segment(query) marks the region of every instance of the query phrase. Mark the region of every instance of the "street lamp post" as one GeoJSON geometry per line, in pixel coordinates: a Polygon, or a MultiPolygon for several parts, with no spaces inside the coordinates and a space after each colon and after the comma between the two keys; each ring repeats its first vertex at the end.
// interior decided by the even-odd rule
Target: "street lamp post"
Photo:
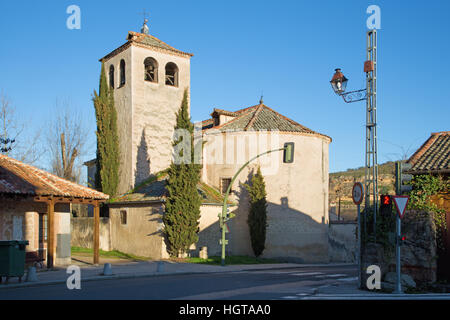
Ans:
{"type": "Polygon", "coordinates": [[[374,241],[376,242],[376,224],[378,209],[378,175],[377,152],[377,114],[376,116],[377,105],[377,31],[374,29],[367,32],[367,51],[366,53],[367,59],[364,64],[364,71],[366,74],[366,88],[360,90],[345,92],[347,86],[348,80],[343,74],[340,69],[336,69],[332,79],[330,82],[335,93],[343,98],[346,103],[351,103],[366,100],[366,132],[365,155],[365,208],[368,209],[371,203],[371,197],[372,195],[373,213],[374,218],[373,221],[374,241]]]}

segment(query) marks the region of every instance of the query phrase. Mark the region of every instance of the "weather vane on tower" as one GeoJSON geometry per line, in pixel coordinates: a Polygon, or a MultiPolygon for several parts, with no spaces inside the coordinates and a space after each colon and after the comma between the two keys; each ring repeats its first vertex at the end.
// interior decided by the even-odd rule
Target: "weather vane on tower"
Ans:
{"type": "Polygon", "coordinates": [[[147,12],[146,14],[145,8],[143,11],[144,21],[143,25],[141,29],[141,33],[146,34],[148,35],[149,33],[149,27],[147,26],[147,22],[149,21],[147,17],[147,12]]]}

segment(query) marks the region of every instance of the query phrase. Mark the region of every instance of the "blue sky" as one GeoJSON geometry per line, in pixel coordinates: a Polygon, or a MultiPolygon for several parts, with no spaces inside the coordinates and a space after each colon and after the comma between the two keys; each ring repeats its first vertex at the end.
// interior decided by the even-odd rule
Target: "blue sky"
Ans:
{"type": "Polygon", "coordinates": [[[336,67],[340,67],[349,80],[348,91],[365,87],[363,64],[365,59],[367,7],[373,3],[381,8],[381,29],[378,33],[378,157],[380,163],[400,158],[403,153],[415,151],[433,132],[450,130],[450,92],[448,88],[450,76],[450,26],[448,20],[450,1],[234,1],[89,1],[74,0],[70,1],[0,1],[0,89],[9,96],[21,118],[31,119],[31,128],[42,127],[54,111],[56,100],[69,100],[71,107],[85,116],[92,148],[85,160],[95,156],[95,118],[91,98],[93,90],[97,89],[100,69],[98,59],[124,43],[128,31],[140,31],[143,8],[150,12],[150,33],[178,49],[194,53],[191,63],[192,121],[207,119],[213,107],[235,110],[257,104],[263,91],[265,104],[309,128],[333,137],[330,147],[330,171],[334,172],[364,165],[365,106],[363,102],[346,104],[332,92],[329,82],[336,67]],[[73,3],[81,8],[81,30],[66,29],[66,8],[73,3]]]}

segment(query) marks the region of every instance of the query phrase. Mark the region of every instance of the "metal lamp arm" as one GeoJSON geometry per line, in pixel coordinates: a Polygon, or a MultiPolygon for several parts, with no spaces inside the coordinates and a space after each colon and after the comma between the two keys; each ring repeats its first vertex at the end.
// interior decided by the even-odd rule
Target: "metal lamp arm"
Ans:
{"type": "Polygon", "coordinates": [[[281,148],[279,149],[278,149],[267,151],[256,156],[251,159],[244,164],[236,173],[233,177],[228,188],[224,197],[222,216],[224,218],[226,214],[227,208],[227,200],[233,184],[235,180],[236,180],[238,176],[248,164],[260,157],[267,154],[274,152],[285,150],[287,148],[281,148]]]}
{"type": "Polygon", "coordinates": [[[367,89],[360,89],[362,90],[357,90],[339,94],[343,99],[346,103],[358,102],[359,101],[366,100],[367,98],[367,89]]]}

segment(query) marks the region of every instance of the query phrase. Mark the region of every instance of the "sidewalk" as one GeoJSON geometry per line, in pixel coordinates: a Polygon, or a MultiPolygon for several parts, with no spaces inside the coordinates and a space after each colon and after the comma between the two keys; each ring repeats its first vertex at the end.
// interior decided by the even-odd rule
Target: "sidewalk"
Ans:
{"type": "Polygon", "coordinates": [[[310,294],[306,294],[301,297],[302,300],[450,300],[450,293],[435,293],[413,294],[397,294],[364,290],[358,289],[357,281],[344,281],[338,280],[332,284],[322,286],[315,289],[310,294]]]}

